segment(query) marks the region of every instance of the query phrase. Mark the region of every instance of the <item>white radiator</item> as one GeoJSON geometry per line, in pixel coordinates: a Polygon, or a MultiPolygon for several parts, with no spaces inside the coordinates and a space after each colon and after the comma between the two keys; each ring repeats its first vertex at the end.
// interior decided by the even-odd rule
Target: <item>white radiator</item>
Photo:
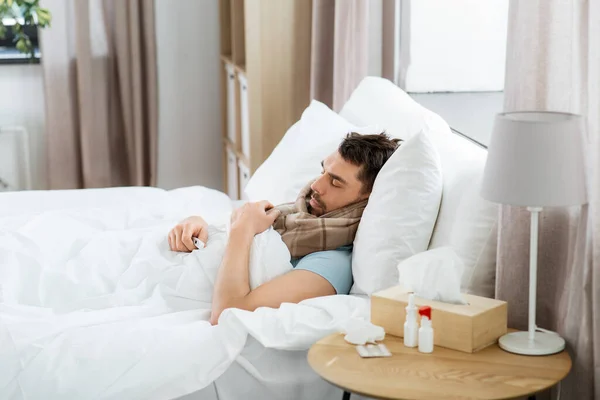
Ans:
{"type": "Polygon", "coordinates": [[[22,127],[14,126],[16,127],[0,127],[0,191],[31,190],[32,186],[30,147],[29,135],[26,129],[22,127]]]}

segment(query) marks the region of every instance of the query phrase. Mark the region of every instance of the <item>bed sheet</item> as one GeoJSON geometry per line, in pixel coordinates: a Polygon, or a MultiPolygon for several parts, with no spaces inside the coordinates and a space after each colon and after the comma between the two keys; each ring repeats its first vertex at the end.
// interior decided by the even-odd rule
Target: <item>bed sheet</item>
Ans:
{"type": "MultiPolygon", "coordinates": [[[[277,350],[264,347],[254,337],[249,337],[244,349],[235,361],[222,376],[210,385],[203,389],[178,398],[178,400],[228,400],[251,399],[274,400],[342,400],[342,390],[321,379],[309,366],[307,360],[307,350],[291,351],[277,350]]],[[[372,400],[372,398],[354,394],[352,400],[372,400]]]]}
{"type": "MultiPolygon", "coordinates": [[[[57,310],[39,303],[36,296],[29,299],[0,298],[0,399],[68,399],[72,398],[131,399],[171,399],[191,394],[233,399],[250,390],[261,398],[280,398],[277,393],[290,394],[282,399],[327,398],[332,389],[312,373],[305,361],[306,350],[319,338],[342,329],[350,319],[368,317],[368,301],[350,296],[334,296],[308,300],[299,304],[284,304],[278,309],[263,308],[255,311],[225,310],[217,326],[208,324],[209,309],[196,303],[167,301],[163,290],[154,290],[139,303],[118,304],[110,308],[57,310]]],[[[232,204],[224,194],[201,187],[195,187],[166,192],[159,189],[129,188],[66,192],[32,192],[0,195],[0,273],[8,253],[14,268],[5,268],[4,273],[20,269],[20,259],[14,257],[14,240],[30,240],[32,232],[47,230],[47,223],[21,230],[24,222],[47,219],[56,225],[62,221],[47,216],[61,217],[66,212],[82,216],[86,223],[109,211],[124,215],[124,221],[138,220],[131,215],[163,221],[175,221],[191,214],[201,214],[211,223],[217,223],[230,215],[232,204]]],[[[57,238],[46,232],[49,243],[57,238]]]]}
{"type": "Polygon", "coordinates": [[[244,349],[227,371],[210,386],[180,398],[182,400],[228,400],[251,399],[280,400],[311,400],[315,399],[326,400],[339,400],[343,397],[341,390],[324,381],[311,369],[306,360],[307,351],[287,351],[265,348],[254,338],[250,336],[244,349]]]}
{"type": "Polygon", "coordinates": [[[136,207],[155,212],[164,212],[166,217],[188,216],[211,210],[205,217],[216,222],[232,211],[232,203],[227,195],[218,191],[198,186],[168,190],[149,187],[129,187],[77,190],[31,191],[5,192],[0,194],[0,217],[13,217],[21,215],[31,215],[43,212],[80,209],[104,209],[136,207]]]}

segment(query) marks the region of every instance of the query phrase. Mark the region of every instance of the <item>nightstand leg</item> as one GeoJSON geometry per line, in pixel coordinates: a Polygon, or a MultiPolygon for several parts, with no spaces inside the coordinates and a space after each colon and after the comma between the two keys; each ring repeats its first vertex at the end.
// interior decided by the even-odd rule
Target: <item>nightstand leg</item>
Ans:
{"type": "Polygon", "coordinates": [[[350,400],[351,394],[350,392],[345,391],[343,392],[343,396],[342,400],[350,400]]]}

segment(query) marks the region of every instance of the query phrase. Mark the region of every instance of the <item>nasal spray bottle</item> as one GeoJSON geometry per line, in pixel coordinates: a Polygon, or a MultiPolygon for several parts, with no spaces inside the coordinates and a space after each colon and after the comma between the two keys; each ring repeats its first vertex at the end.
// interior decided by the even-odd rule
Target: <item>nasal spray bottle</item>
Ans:
{"type": "Polygon", "coordinates": [[[406,317],[404,325],[404,346],[413,348],[417,347],[418,333],[417,308],[414,303],[414,294],[410,292],[408,299],[408,304],[406,308],[406,317]]]}
{"type": "Polygon", "coordinates": [[[418,332],[418,348],[419,352],[426,353],[430,353],[433,351],[434,343],[434,334],[432,326],[431,317],[431,306],[423,306],[419,308],[419,314],[421,317],[421,326],[418,332]]]}

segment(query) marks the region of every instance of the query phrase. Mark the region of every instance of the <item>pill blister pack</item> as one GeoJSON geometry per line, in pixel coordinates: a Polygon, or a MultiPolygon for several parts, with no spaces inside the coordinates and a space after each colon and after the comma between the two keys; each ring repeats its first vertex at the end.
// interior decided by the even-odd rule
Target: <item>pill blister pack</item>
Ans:
{"type": "Polygon", "coordinates": [[[357,351],[362,358],[385,357],[389,357],[392,355],[385,345],[381,343],[382,344],[374,344],[360,345],[356,346],[357,351]]]}

